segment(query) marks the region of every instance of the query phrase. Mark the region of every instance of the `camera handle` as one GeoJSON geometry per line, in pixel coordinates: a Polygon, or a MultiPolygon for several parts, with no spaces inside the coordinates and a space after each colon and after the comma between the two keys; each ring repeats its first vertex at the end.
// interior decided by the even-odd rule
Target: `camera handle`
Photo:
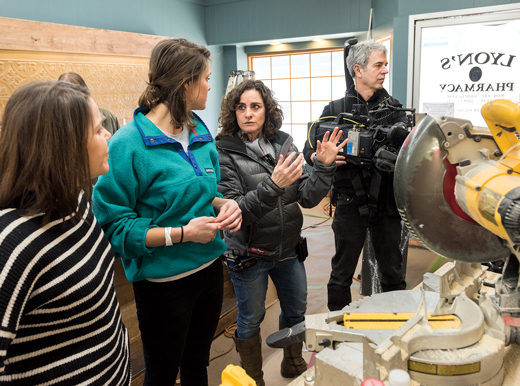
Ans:
{"type": "Polygon", "coordinates": [[[362,115],[358,115],[346,112],[340,112],[332,122],[331,124],[335,126],[338,126],[344,123],[343,120],[350,121],[351,123],[358,124],[366,124],[371,122],[370,118],[368,116],[362,115]],[[361,120],[363,122],[357,122],[361,120]]]}
{"type": "Polygon", "coordinates": [[[351,46],[352,46],[358,43],[358,42],[357,38],[352,38],[345,41],[344,46],[344,52],[343,59],[345,76],[346,84],[346,94],[354,85],[354,81],[350,74],[349,70],[347,66],[346,60],[348,56],[351,46]]]}

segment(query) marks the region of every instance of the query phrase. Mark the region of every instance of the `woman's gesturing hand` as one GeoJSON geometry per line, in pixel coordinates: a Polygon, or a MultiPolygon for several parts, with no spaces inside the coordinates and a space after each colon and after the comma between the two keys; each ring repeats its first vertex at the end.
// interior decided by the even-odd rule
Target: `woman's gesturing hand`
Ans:
{"type": "Polygon", "coordinates": [[[326,132],[323,138],[323,142],[317,141],[317,148],[316,153],[317,159],[321,162],[325,164],[330,165],[335,161],[339,151],[342,148],[348,143],[348,138],[339,145],[337,144],[342,134],[342,132],[337,126],[332,133],[326,132]]]}
{"type": "Polygon", "coordinates": [[[287,156],[285,160],[283,156],[280,156],[279,160],[272,174],[271,178],[276,185],[281,188],[285,188],[289,186],[293,183],[302,175],[303,169],[303,156],[299,155],[291,165],[291,160],[298,154],[294,152],[287,156]]]}
{"type": "Polygon", "coordinates": [[[216,218],[212,217],[198,217],[191,220],[184,228],[184,242],[188,241],[205,244],[211,241],[214,239],[219,228],[219,224],[216,222],[216,218]]]}
{"type": "Polygon", "coordinates": [[[233,233],[239,230],[241,226],[242,220],[241,210],[237,202],[233,200],[229,199],[220,207],[219,213],[215,220],[218,225],[219,230],[231,229],[230,232],[233,233]]]}

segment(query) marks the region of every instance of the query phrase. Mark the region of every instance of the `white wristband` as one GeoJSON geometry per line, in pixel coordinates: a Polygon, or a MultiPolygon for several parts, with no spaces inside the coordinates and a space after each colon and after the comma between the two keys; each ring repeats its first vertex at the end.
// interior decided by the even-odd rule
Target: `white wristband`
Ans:
{"type": "Polygon", "coordinates": [[[164,227],[165,233],[165,246],[171,246],[173,245],[171,237],[171,227],[166,227],[165,229],[164,227]]]}

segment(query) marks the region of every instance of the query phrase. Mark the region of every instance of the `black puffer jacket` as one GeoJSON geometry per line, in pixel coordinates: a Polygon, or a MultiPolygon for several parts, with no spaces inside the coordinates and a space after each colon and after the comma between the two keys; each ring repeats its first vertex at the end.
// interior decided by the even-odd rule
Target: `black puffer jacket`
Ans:
{"type": "MultiPolygon", "coordinates": [[[[309,176],[305,169],[303,175],[289,187],[281,189],[272,181],[271,176],[275,165],[259,157],[248,149],[236,133],[233,137],[224,137],[216,142],[221,170],[221,181],[218,186],[218,190],[225,198],[237,201],[242,211],[243,223],[240,231],[233,233],[225,230],[225,238],[228,248],[241,256],[253,255],[271,261],[276,261],[287,257],[295,248],[299,240],[303,220],[303,216],[298,204],[308,208],[316,206],[329,191],[336,168],[335,163],[329,166],[316,161],[313,174],[309,176]]],[[[289,135],[283,132],[278,132],[274,139],[270,141],[275,151],[275,160],[279,159],[280,149],[289,135]]],[[[299,150],[292,144],[290,152],[299,150]]]]}

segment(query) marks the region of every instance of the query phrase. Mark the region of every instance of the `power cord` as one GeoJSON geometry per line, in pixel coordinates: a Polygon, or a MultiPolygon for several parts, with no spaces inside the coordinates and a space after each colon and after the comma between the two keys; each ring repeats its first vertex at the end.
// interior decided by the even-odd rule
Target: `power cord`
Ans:
{"type": "Polygon", "coordinates": [[[322,209],[323,209],[323,213],[327,218],[321,222],[311,225],[302,228],[302,232],[303,231],[310,228],[312,229],[317,228],[317,227],[322,225],[328,221],[332,219],[335,207],[333,205],[331,208],[330,199],[329,202],[324,205],[322,209]]]}
{"type": "MultiPolygon", "coordinates": [[[[228,327],[224,330],[224,335],[228,338],[232,338],[235,336],[235,332],[237,328],[237,323],[233,323],[228,327]]],[[[210,362],[215,359],[225,355],[231,351],[235,346],[235,343],[233,342],[231,347],[226,351],[209,359],[209,363],[210,362]]]]}

